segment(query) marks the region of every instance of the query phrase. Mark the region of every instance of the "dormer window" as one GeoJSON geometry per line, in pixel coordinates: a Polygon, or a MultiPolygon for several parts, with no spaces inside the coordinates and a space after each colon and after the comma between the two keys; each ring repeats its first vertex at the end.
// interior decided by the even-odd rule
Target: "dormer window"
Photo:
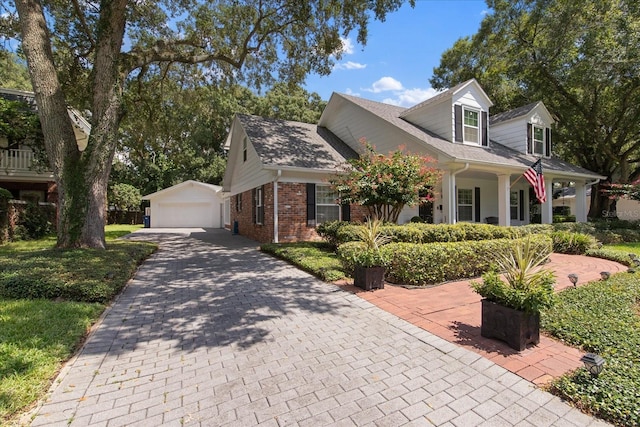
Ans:
{"type": "Polygon", "coordinates": [[[544,155],[544,128],[533,125],[533,155],[544,155]]]}
{"type": "Polygon", "coordinates": [[[527,153],[539,156],[551,157],[551,130],[550,128],[532,124],[533,123],[527,123],[527,153]]]}
{"type": "Polygon", "coordinates": [[[477,110],[473,110],[465,107],[463,108],[464,114],[464,119],[463,123],[464,131],[464,142],[478,144],[479,142],[479,113],[477,110]]]}

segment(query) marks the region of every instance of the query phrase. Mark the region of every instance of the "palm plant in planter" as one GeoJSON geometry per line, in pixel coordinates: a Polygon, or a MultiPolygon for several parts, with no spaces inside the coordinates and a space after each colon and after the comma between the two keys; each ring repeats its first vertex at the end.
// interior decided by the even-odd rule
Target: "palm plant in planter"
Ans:
{"type": "Polygon", "coordinates": [[[338,248],[338,255],[347,268],[353,271],[354,277],[354,285],[366,290],[377,289],[382,289],[384,286],[384,274],[389,260],[387,254],[380,248],[385,244],[390,242],[392,239],[381,231],[382,221],[377,220],[369,220],[358,232],[360,241],[345,243],[338,248]]]}
{"type": "Polygon", "coordinates": [[[552,244],[550,240],[535,240],[530,238],[514,242],[510,251],[498,253],[496,261],[498,268],[504,276],[504,281],[496,270],[483,274],[481,282],[472,282],[471,287],[483,297],[482,304],[482,313],[481,336],[489,338],[496,338],[507,342],[509,346],[519,351],[524,350],[528,344],[539,344],[540,311],[553,305],[555,279],[551,271],[542,267],[551,252],[552,244]]]}

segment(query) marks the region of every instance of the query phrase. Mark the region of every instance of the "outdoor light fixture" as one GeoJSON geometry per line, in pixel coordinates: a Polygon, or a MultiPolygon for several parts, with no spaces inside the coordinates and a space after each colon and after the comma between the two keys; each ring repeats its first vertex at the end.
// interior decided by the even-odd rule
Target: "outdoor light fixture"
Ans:
{"type": "Polygon", "coordinates": [[[608,271],[602,271],[600,273],[602,280],[606,281],[607,280],[610,278],[610,272],[608,271]]]}
{"type": "Polygon", "coordinates": [[[604,367],[605,361],[602,357],[596,354],[592,353],[587,353],[579,360],[584,363],[585,367],[588,371],[593,377],[597,377],[602,371],[604,367]]]}
{"type": "Polygon", "coordinates": [[[576,274],[572,273],[573,274],[569,274],[568,277],[570,281],[573,285],[575,287],[576,287],[578,280],[578,276],[576,274]]]}

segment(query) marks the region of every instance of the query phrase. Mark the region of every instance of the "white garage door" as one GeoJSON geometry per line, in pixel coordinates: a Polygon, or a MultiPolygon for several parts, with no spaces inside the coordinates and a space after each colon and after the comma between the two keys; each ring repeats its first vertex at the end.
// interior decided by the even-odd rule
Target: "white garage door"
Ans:
{"type": "Polygon", "coordinates": [[[188,202],[170,203],[166,202],[164,203],[159,203],[156,208],[151,210],[151,227],[166,228],[189,228],[193,227],[212,228],[220,228],[220,223],[219,214],[215,215],[214,203],[210,202],[188,202]]]}

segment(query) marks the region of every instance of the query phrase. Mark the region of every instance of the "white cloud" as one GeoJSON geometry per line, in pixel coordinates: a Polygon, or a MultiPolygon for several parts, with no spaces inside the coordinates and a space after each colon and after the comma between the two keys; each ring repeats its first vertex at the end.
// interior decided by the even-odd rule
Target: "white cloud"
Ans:
{"type": "Polygon", "coordinates": [[[343,38],[341,37],[340,39],[342,43],[342,53],[345,54],[353,54],[354,52],[354,45],[350,38],[343,38]]]}
{"type": "Polygon", "coordinates": [[[362,89],[369,92],[378,93],[386,91],[399,91],[403,90],[402,83],[391,77],[386,76],[380,79],[372,84],[371,88],[362,89]]]}
{"type": "Polygon", "coordinates": [[[356,62],[350,61],[348,61],[344,63],[336,64],[334,67],[334,69],[338,70],[342,69],[347,70],[353,70],[362,69],[366,68],[367,65],[356,62]]]}
{"type": "Polygon", "coordinates": [[[355,97],[359,97],[362,95],[358,92],[354,92],[351,88],[347,88],[345,92],[348,95],[357,96],[355,97]]]}
{"type": "Polygon", "coordinates": [[[410,107],[420,103],[421,102],[434,96],[440,92],[432,88],[423,89],[421,88],[414,88],[412,89],[405,89],[395,92],[393,97],[386,98],[381,102],[389,104],[406,107],[410,107]]]}

